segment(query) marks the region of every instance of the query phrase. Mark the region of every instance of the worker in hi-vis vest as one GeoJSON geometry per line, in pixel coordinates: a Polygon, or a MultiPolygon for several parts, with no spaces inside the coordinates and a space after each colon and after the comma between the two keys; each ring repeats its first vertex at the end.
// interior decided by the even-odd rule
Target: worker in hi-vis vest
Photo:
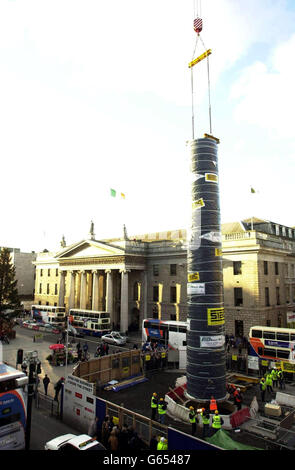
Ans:
{"type": "Polygon", "coordinates": [[[212,433],[214,434],[221,429],[222,426],[224,422],[222,418],[219,414],[218,410],[215,410],[215,412],[212,421],[212,433]]]}
{"type": "Polygon", "coordinates": [[[158,393],[154,392],[151,399],[151,418],[152,420],[156,420],[156,414],[158,406],[158,401],[157,394],[158,393]]]}
{"type": "Polygon", "coordinates": [[[163,398],[160,398],[158,405],[158,411],[159,419],[161,424],[165,424],[165,417],[167,406],[167,405],[163,398]]]}

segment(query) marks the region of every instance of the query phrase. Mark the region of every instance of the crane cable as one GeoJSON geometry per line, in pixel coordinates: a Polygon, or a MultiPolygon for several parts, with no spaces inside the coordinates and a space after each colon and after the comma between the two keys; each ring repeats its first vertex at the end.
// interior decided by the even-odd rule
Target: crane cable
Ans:
{"type": "MultiPolygon", "coordinates": [[[[207,73],[208,95],[209,118],[210,135],[212,133],[212,123],[211,102],[211,93],[210,88],[211,90],[210,78],[209,55],[207,55],[207,73]]],[[[191,83],[192,105],[192,138],[194,141],[194,123],[195,119],[194,112],[194,90],[193,73],[193,69],[191,66],[191,83]]],[[[201,0],[193,0],[194,14],[194,18],[201,18],[201,0]]],[[[193,59],[195,55],[198,42],[199,38],[200,38],[202,44],[206,52],[206,48],[203,40],[201,36],[200,37],[200,32],[197,32],[197,36],[195,45],[193,53],[193,59]]]]}

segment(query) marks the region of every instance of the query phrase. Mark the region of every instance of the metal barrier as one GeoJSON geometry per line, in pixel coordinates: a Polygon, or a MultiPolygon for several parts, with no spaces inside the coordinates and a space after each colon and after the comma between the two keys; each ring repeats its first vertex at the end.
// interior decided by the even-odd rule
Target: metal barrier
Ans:
{"type": "Polygon", "coordinates": [[[104,400],[106,404],[106,414],[113,418],[115,425],[128,427],[131,426],[135,430],[146,445],[149,446],[150,441],[153,435],[162,436],[167,438],[168,434],[168,427],[150,419],[144,416],[108,401],[104,400]]]}
{"type": "Polygon", "coordinates": [[[35,405],[37,409],[41,409],[45,410],[49,412],[51,416],[54,416],[58,418],[60,417],[60,405],[59,401],[54,400],[53,398],[43,393],[38,391],[36,394],[35,399],[35,405]]]}

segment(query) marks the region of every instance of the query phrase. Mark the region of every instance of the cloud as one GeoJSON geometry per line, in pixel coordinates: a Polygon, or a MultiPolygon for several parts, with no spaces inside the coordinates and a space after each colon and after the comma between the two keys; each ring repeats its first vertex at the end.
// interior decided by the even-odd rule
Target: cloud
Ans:
{"type": "Polygon", "coordinates": [[[293,57],[295,48],[295,33],[286,41],[275,48],[270,57],[268,64],[257,61],[241,71],[239,80],[233,86],[231,92],[231,99],[236,102],[234,116],[237,121],[254,125],[267,130],[272,137],[280,139],[292,136],[294,131],[293,118],[293,112],[295,105],[295,95],[293,91],[295,79],[295,68],[291,59],[293,57]]]}

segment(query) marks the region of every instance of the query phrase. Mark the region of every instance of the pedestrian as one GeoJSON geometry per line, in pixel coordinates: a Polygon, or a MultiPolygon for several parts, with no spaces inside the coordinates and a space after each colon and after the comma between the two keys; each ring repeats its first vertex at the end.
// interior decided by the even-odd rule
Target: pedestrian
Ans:
{"type": "Polygon", "coordinates": [[[108,449],[113,452],[119,451],[118,450],[119,444],[117,428],[115,426],[111,431],[108,440],[108,449]]]}
{"type": "Polygon", "coordinates": [[[168,450],[168,444],[167,439],[166,439],[163,437],[162,436],[159,440],[158,444],[157,445],[157,450],[168,450]]]}
{"type": "Polygon", "coordinates": [[[78,350],[77,354],[78,358],[79,363],[82,359],[82,349],[78,349],[78,350]]]}
{"type": "Polygon", "coordinates": [[[222,425],[224,424],[224,420],[222,418],[219,414],[218,410],[215,410],[214,415],[212,421],[212,434],[214,434],[221,429],[222,425]]]}
{"type": "Polygon", "coordinates": [[[105,354],[108,355],[109,351],[109,344],[107,343],[105,343],[104,348],[105,354]]]}
{"type": "Polygon", "coordinates": [[[240,389],[241,388],[237,388],[234,392],[233,396],[234,398],[234,402],[237,407],[238,410],[240,410],[242,405],[242,397],[240,389]]]}
{"type": "Polygon", "coordinates": [[[90,423],[88,430],[88,435],[91,437],[95,437],[96,439],[98,434],[97,430],[98,424],[98,419],[99,418],[95,417],[94,418],[90,423]]]}
{"type": "Polygon", "coordinates": [[[151,399],[151,410],[152,414],[151,415],[151,419],[155,421],[156,419],[156,414],[158,406],[158,401],[157,394],[158,393],[154,392],[151,399]]]}
{"type": "Polygon", "coordinates": [[[110,419],[108,415],[106,415],[104,419],[102,424],[101,435],[102,442],[105,447],[107,447],[110,433],[110,419]]]}
{"type": "Polygon", "coordinates": [[[120,428],[118,437],[119,443],[119,451],[122,452],[122,451],[125,452],[129,449],[129,442],[128,444],[129,439],[127,427],[124,424],[121,429],[120,428]]]}
{"type": "Polygon", "coordinates": [[[158,441],[156,435],[153,435],[150,441],[149,446],[150,451],[156,451],[157,449],[158,441]]]}
{"type": "Polygon", "coordinates": [[[83,345],[83,350],[85,357],[88,351],[88,345],[86,341],[85,341],[83,345]]]}
{"type": "Polygon", "coordinates": [[[58,401],[58,399],[59,393],[62,388],[62,386],[64,382],[64,378],[62,376],[55,385],[54,387],[55,391],[55,395],[54,400],[57,401],[58,401]]]}
{"type": "Polygon", "coordinates": [[[202,421],[203,426],[202,433],[202,437],[204,440],[204,438],[209,436],[209,428],[210,416],[209,411],[204,408],[203,407],[200,413],[202,421]]]}
{"type": "Polygon", "coordinates": [[[280,368],[278,371],[278,375],[279,385],[281,390],[286,388],[285,386],[284,375],[282,370],[280,368]]]}
{"type": "Polygon", "coordinates": [[[50,382],[50,380],[48,376],[47,375],[46,373],[43,379],[44,390],[45,396],[46,394],[47,396],[48,386],[50,382]]]}
{"type": "Polygon", "coordinates": [[[137,432],[135,430],[133,434],[133,435],[129,441],[129,447],[131,451],[136,452],[143,450],[144,446],[144,444],[141,438],[139,437],[137,432]]]}
{"type": "Polygon", "coordinates": [[[193,406],[190,406],[189,409],[190,411],[189,416],[189,420],[192,426],[191,428],[191,432],[192,436],[195,436],[197,428],[197,424],[198,420],[195,410],[193,406]]]}
{"type": "Polygon", "coordinates": [[[160,398],[158,405],[158,411],[159,419],[161,424],[165,424],[165,418],[167,407],[167,405],[163,398],[160,398]]]}
{"type": "Polygon", "coordinates": [[[266,388],[267,386],[266,381],[264,377],[263,376],[261,380],[260,381],[260,385],[259,383],[261,394],[261,401],[264,402],[265,402],[265,396],[266,388]]]}

